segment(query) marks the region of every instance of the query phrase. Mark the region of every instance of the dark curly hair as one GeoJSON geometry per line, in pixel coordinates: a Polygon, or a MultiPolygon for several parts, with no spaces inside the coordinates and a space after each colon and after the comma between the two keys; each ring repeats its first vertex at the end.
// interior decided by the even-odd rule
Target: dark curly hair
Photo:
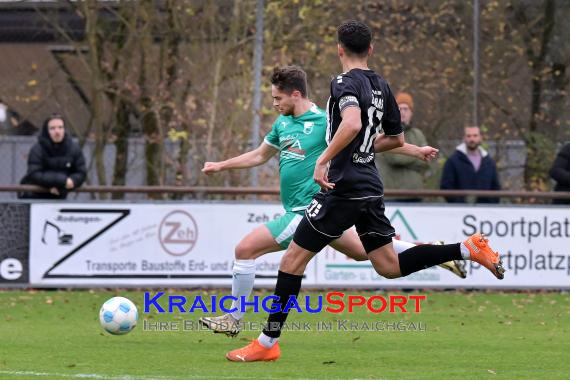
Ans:
{"type": "Polygon", "coordinates": [[[367,25],[361,22],[352,20],[342,23],[337,29],[338,41],[348,54],[361,57],[366,56],[367,53],[372,41],[372,31],[367,25]]]}

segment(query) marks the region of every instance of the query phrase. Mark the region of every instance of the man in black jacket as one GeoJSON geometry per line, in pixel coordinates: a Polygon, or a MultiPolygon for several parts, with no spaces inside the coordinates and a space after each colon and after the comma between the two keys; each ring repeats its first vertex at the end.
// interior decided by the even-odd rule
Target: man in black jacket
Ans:
{"type": "Polygon", "coordinates": [[[20,197],[24,198],[65,199],[69,191],[82,185],[86,177],[86,168],[84,156],[80,147],[65,131],[64,121],[61,115],[53,114],[44,123],[36,144],[31,148],[28,159],[28,171],[20,184],[32,184],[48,188],[50,193],[25,193],[20,197]]]}
{"type": "MultiPolygon", "coordinates": [[[[467,126],[464,130],[464,142],[458,146],[455,151],[446,162],[443,170],[440,189],[471,190],[500,190],[501,188],[494,160],[490,157],[487,151],[480,146],[482,141],[481,133],[479,127],[475,126],[467,126]]],[[[500,199],[492,197],[478,197],[476,203],[498,203],[500,199]]],[[[461,203],[465,202],[465,197],[447,197],[446,200],[451,203],[461,203]]]]}
{"type": "MultiPolygon", "coordinates": [[[[555,180],[557,183],[554,189],[556,191],[566,192],[570,192],[570,143],[566,143],[562,148],[558,154],[549,173],[551,178],[555,180]]],[[[554,199],[552,204],[570,204],[570,199],[554,199]]]]}

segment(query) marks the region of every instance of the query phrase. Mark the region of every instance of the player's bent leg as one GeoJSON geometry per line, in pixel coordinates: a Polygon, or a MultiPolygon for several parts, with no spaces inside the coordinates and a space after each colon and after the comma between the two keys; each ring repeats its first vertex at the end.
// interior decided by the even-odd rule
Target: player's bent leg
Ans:
{"type": "Polygon", "coordinates": [[[455,259],[462,260],[462,253],[460,249],[460,244],[442,245],[427,245],[429,244],[416,245],[397,255],[393,248],[392,240],[386,236],[389,230],[385,229],[384,233],[365,232],[360,235],[362,242],[369,254],[370,259],[376,271],[381,275],[388,278],[394,278],[406,276],[417,271],[455,259]]]}
{"type": "MultiPolygon", "coordinates": [[[[488,240],[482,234],[476,233],[462,243],[439,245],[432,245],[428,244],[415,246],[398,255],[400,276],[405,276],[418,271],[453,260],[473,260],[484,266],[488,269],[500,280],[504,277],[504,268],[498,253],[492,250],[488,243],[488,240]]],[[[366,247],[364,240],[363,243],[366,247]]],[[[369,254],[369,257],[373,255],[369,254]]]]}
{"type": "Polygon", "coordinates": [[[393,238],[392,240],[393,246],[394,249],[397,254],[399,254],[410,248],[411,248],[417,245],[413,243],[393,238]]]}
{"type": "Polygon", "coordinates": [[[281,261],[279,271],[295,275],[302,276],[307,266],[310,261],[316,254],[305,249],[300,246],[294,241],[292,241],[289,246],[281,261]]]}
{"type": "MultiPolygon", "coordinates": [[[[451,272],[461,278],[467,278],[467,272],[465,268],[465,261],[461,260],[452,260],[438,265],[451,272]]],[[[399,254],[411,248],[416,246],[417,244],[412,243],[405,241],[393,239],[393,243],[394,251],[399,254]]],[[[431,244],[435,245],[443,245],[444,243],[440,241],[437,241],[431,244]]]]}
{"type": "MultiPolygon", "coordinates": [[[[369,259],[355,229],[351,228],[343,233],[343,235],[339,238],[330,243],[330,246],[336,250],[357,261],[365,261],[369,259]]],[[[461,260],[453,260],[438,265],[441,267],[464,279],[467,275],[465,261],[461,260]]],[[[393,238],[392,242],[394,250],[398,255],[404,251],[417,245],[413,243],[393,238]]],[[[445,243],[440,241],[435,241],[433,245],[441,245],[445,243]]]]}
{"type": "MultiPolygon", "coordinates": [[[[313,256],[334,239],[317,231],[305,217],[301,222],[295,233],[294,239],[289,246],[281,262],[274,293],[276,297],[271,306],[276,311],[268,315],[267,326],[256,340],[244,347],[229,352],[225,355],[228,360],[238,362],[261,361],[271,361],[279,358],[280,352],[278,340],[283,326],[288,316],[287,304],[291,298],[296,298],[300,291],[302,280],[302,275],[307,264],[313,256]]],[[[336,237],[340,237],[340,232],[336,237]]]]}
{"type": "MultiPolygon", "coordinates": [[[[461,278],[467,278],[467,272],[465,268],[465,261],[461,260],[452,260],[438,265],[451,272],[461,278]]],[[[393,243],[395,251],[399,254],[406,250],[415,246],[416,244],[404,241],[393,239],[393,243]]],[[[436,241],[430,244],[437,245],[442,245],[445,243],[442,241],[436,241]]]]}
{"type": "Polygon", "coordinates": [[[232,302],[231,309],[237,309],[230,314],[234,319],[238,321],[242,319],[245,313],[245,308],[242,308],[242,300],[248,300],[252,292],[255,278],[255,259],[265,254],[282,250],[282,246],[276,242],[274,234],[267,225],[263,225],[256,228],[243,238],[236,246],[232,277],[232,296],[238,299],[232,302]]]}
{"type": "Polygon", "coordinates": [[[392,242],[388,241],[386,244],[375,249],[368,254],[368,256],[376,272],[385,278],[392,279],[396,278],[401,277],[398,255],[394,249],[392,242]]]}
{"type": "Polygon", "coordinates": [[[256,228],[243,238],[237,245],[235,249],[235,260],[254,260],[267,253],[279,251],[284,249],[280,244],[276,242],[275,238],[270,230],[265,224],[256,228]]]}
{"type": "Polygon", "coordinates": [[[357,261],[365,261],[369,260],[368,256],[361,242],[355,229],[354,228],[350,228],[343,233],[341,237],[331,242],[329,245],[336,250],[357,261]]]}
{"type": "MultiPolygon", "coordinates": [[[[451,272],[457,276],[463,279],[467,278],[467,272],[465,262],[464,260],[452,260],[438,265],[441,267],[451,272]]],[[[442,240],[432,242],[433,245],[443,245],[445,244],[442,240]]]]}
{"type": "Polygon", "coordinates": [[[283,325],[289,312],[284,310],[291,297],[297,297],[301,288],[302,275],[307,265],[315,254],[301,247],[293,240],[282,258],[274,295],[278,298],[272,302],[272,309],[280,310],[269,315],[267,323],[268,328],[264,330],[260,337],[244,347],[231,351],[226,354],[226,358],[231,361],[240,362],[263,361],[270,361],[277,360],[280,356],[280,350],[278,340],[283,325]]]}
{"type": "Polygon", "coordinates": [[[283,249],[275,240],[269,228],[264,225],[258,227],[245,236],[236,247],[235,252],[235,259],[233,267],[232,280],[232,296],[236,298],[232,303],[231,308],[233,312],[213,317],[203,317],[198,320],[202,325],[216,333],[221,333],[233,338],[238,335],[240,331],[240,321],[243,317],[245,313],[245,308],[242,308],[242,300],[248,300],[252,292],[255,276],[255,259],[267,253],[279,251],[283,249]]]}

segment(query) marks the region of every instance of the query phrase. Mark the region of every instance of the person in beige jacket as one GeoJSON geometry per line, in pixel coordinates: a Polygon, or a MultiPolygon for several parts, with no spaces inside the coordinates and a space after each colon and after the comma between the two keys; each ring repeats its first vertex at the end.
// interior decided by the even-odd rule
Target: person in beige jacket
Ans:
{"type": "MultiPolygon", "coordinates": [[[[428,167],[427,162],[421,162],[410,157],[397,154],[385,154],[376,156],[376,163],[386,189],[409,189],[411,190],[423,188],[423,177],[428,167]]],[[[427,145],[426,138],[420,129],[413,126],[411,122],[413,114],[414,105],[412,96],[406,92],[401,92],[396,95],[396,100],[398,104],[401,116],[401,120],[406,142],[420,146],[427,145]]],[[[400,198],[394,201],[409,202],[420,202],[421,198],[400,198]]]]}

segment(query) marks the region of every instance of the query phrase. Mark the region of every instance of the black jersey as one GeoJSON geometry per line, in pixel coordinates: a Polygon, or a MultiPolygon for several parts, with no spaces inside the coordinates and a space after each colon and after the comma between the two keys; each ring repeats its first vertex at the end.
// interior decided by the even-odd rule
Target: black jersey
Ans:
{"type": "Polygon", "coordinates": [[[335,183],[335,187],[331,192],[335,195],[347,198],[363,198],[383,195],[383,185],[374,161],[374,138],[381,133],[392,136],[403,133],[398,105],[386,81],[372,70],[353,69],[334,78],[331,83],[330,97],[327,106],[328,127],[327,132],[327,142],[331,141],[341,122],[341,112],[348,107],[355,106],[360,108],[362,127],[359,133],[352,142],[348,145],[332,159],[329,171],[329,181],[335,183]]]}

